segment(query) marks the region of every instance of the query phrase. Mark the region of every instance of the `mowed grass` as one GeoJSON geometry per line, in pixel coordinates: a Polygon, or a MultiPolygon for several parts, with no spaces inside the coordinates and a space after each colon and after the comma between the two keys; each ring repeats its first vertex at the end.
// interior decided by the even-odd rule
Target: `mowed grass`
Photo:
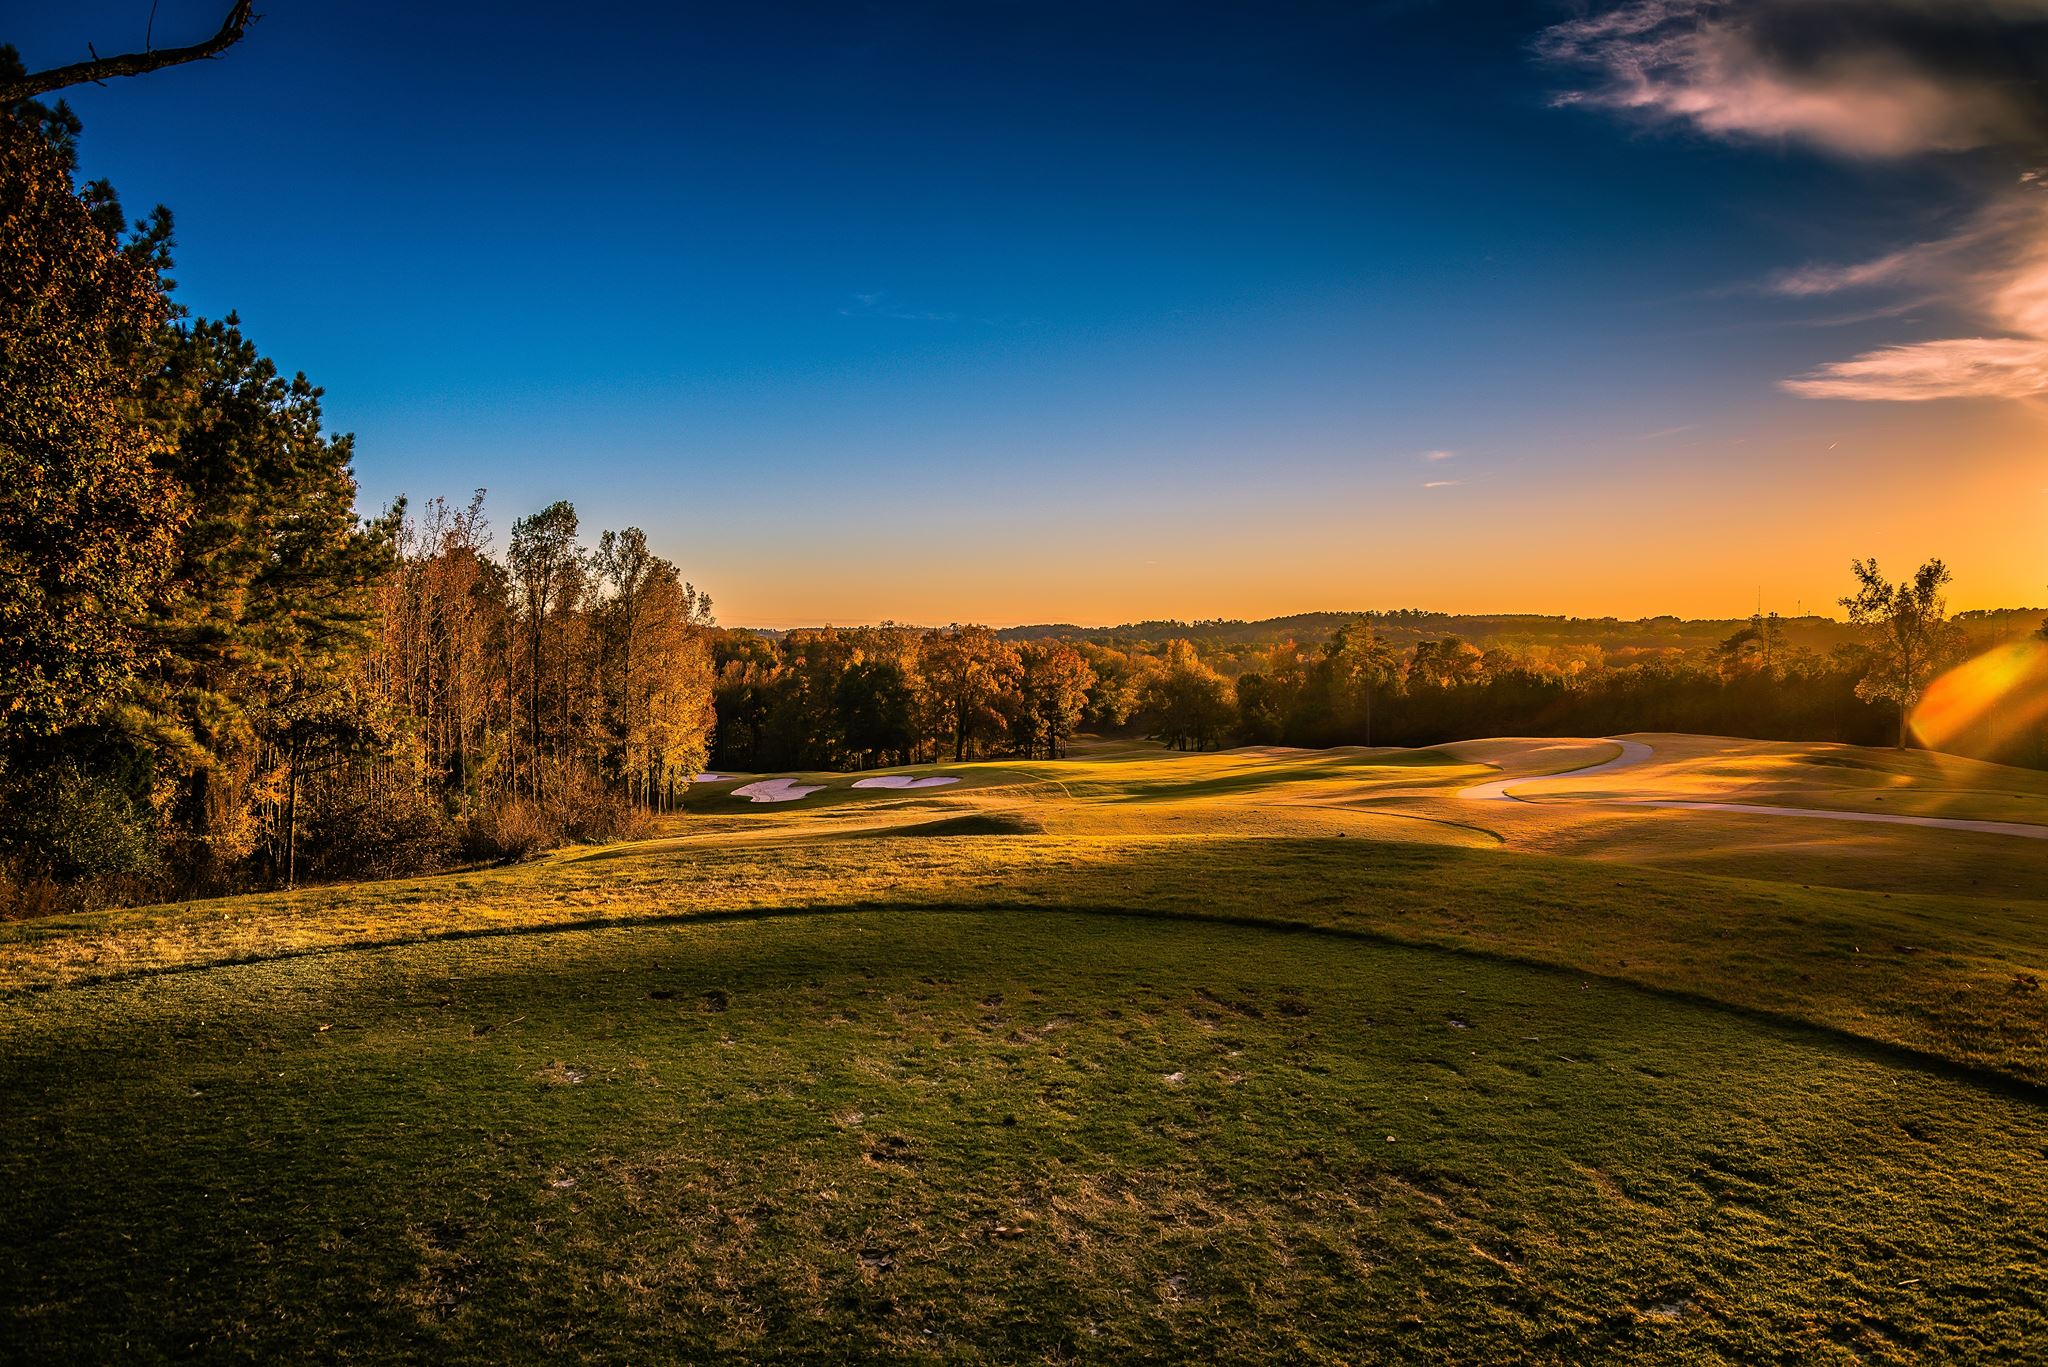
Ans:
{"type": "Polygon", "coordinates": [[[1656,734],[1638,737],[1653,747],[1653,760],[1642,766],[1576,780],[1566,779],[1532,785],[1529,794],[1540,799],[1561,796],[1649,797],[1752,803],[1866,812],[1881,815],[1924,816],[2048,825],[2048,773],[1921,750],[1880,750],[1843,745],[1740,741],[1714,737],[1656,734]]]}
{"type": "Polygon", "coordinates": [[[2048,1129],[2037,1106],[1775,1027],[1597,981],[1325,935],[1060,913],[921,911],[798,916],[405,946],[51,993],[0,1007],[3,1354],[17,1361],[524,1362],[1171,1360],[1900,1362],[2016,1358],[2041,1341],[2048,1129]]]}
{"type": "MultiPolygon", "coordinates": [[[[1411,753],[1256,751],[1185,757],[1129,746],[1054,763],[941,766],[965,783],[907,794],[851,789],[845,775],[804,803],[751,808],[710,787],[654,838],[488,871],[0,925],[0,1357],[7,1360],[836,1361],[2026,1361],[2047,1334],[2040,1291],[2048,1179],[2048,915],[2039,841],[1574,803],[1469,804],[1456,791],[1500,773],[1553,774],[1615,753],[1601,742],[1495,742],[1411,753]]],[[[1845,755],[1929,804],[1943,783],[2024,796],[2032,779],[1863,751],[1845,755]]],[[[1658,737],[1663,782],[1754,770],[1747,743],[1658,737]]]]}

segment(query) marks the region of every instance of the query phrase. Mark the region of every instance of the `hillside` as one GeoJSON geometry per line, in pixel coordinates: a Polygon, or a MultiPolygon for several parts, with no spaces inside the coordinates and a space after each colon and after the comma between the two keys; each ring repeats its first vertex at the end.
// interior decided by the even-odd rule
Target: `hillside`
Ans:
{"type": "MultiPolygon", "coordinates": [[[[1376,627],[1396,645],[1453,635],[1484,648],[1538,645],[1598,645],[1608,650],[1689,650],[1715,647],[1749,622],[1747,618],[1699,619],[1659,616],[1633,620],[1534,614],[1462,614],[1403,609],[1371,614],[1376,627]]],[[[1055,639],[1085,640],[1108,644],[1157,644],[1180,637],[1214,647],[1264,646],[1288,640],[1307,643],[1320,640],[1364,612],[1310,612],[1254,621],[1216,619],[1193,621],[1159,620],[1095,627],[1066,624],[1033,624],[1001,629],[998,634],[1008,641],[1055,639]]],[[[2027,634],[2041,627],[2048,608],[2010,608],[1960,613],[1957,618],[1973,636],[1989,643],[2027,634]]],[[[1823,652],[1859,639],[1857,631],[1844,621],[1812,614],[1781,619],[1786,639],[1792,645],[1823,652]]]]}

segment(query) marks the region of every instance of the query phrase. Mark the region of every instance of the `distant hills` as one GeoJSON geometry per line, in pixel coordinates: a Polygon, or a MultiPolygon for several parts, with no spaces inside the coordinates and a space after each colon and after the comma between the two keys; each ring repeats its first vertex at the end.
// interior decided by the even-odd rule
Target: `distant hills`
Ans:
{"type": "MultiPolygon", "coordinates": [[[[1749,623],[1749,618],[1689,619],[1668,615],[1631,619],[1534,614],[1468,614],[1402,609],[1384,612],[1308,612],[1266,619],[1149,620],[1112,626],[1042,623],[998,629],[999,638],[1013,642],[1058,639],[1124,646],[1159,645],[1174,639],[1189,639],[1207,653],[1247,658],[1249,653],[1288,639],[1309,646],[1327,639],[1342,623],[1367,615],[1389,641],[1399,644],[1455,636],[1481,647],[1598,646],[1606,650],[1684,651],[1715,647],[1749,623]]],[[[1967,611],[1955,615],[1974,641],[1988,643],[2023,637],[2042,629],[2048,606],[1967,611]]],[[[1779,619],[1787,643],[1822,653],[1861,639],[1861,632],[1844,621],[1814,614],[1779,619]]],[[[743,628],[771,641],[786,636],[791,629],[743,628]]]]}
{"type": "MultiPolygon", "coordinates": [[[[1384,637],[1399,644],[1454,635],[1483,648],[1540,645],[1598,645],[1606,649],[1692,649],[1715,646],[1748,623],[1748,619],[1687,619],[1666,615],[1639,619],[1587,618],[1537,614],[1464,614],[1407,609],[1369,614],[1384,637]]],[[[1311,612],[1260,620],[1146,621],[1105,628],[1053,623],[1016,626],[998,632],[1003,639],[1017,641],[1059,638],[1099,642],[1155,644],[1178,638],[1224,647],[1264,646],[1291,639],[1304,644],[1318,642],[1361,613],[1311,612]]],[[[2015,608],[1967,612],[1957,616],[1974,638],[1989,640],[2023,636],[2040,628],[2048,608],[2015,608]]],[[[1787,642],[1822,652],[1860,638],[1860,633],[1844,621],[1813,615],[1780,619],[1787,642]]]]}

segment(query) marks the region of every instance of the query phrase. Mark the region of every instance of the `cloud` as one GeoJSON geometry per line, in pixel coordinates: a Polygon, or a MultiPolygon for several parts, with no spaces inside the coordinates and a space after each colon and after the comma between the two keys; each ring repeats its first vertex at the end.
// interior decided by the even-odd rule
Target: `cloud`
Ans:
{"type": "Polygon", "coordinates": [[[1870,261],[1838,266],[1811,265],[1780,273],[1770,284],[1772,292],[1792,297],[1806,297],[1894,282],[1908,274],[1917,257],[1911,249],[1890,253],[1870,261]]]}
{"type": "Polygon", "coordinates": [[[1463,481],[1456,480],[1438,480],[1425,482],[1422,487],[1426,489],[1432,489],[1459,486],[1463,481]]]}
{"type": "Polygon", "coordinates": [[[886,292],[859,292],[852,295],[853,304],[839,309],[840,316],[869,316],[909,321],[932,322],[952,322],[958,320],[958,315],[950,312],[923,311],[908,308],[896,303],[886,292]]]}
{"type": "Polygon", "coordinates": [[[1655,122],[1677,122],[1716,137],[1797,140],[1840,155],[1883,158],[2024,142],[2048,135],[2048,97],[2038,79],[2048,52],[2048,0],[1630,0],[1606,10],[1556,25],[1538,39],[1540,56],[1589,71],[1590,84],[1559,96],[1557,102],[1621,111],[1655,122]]]}
{"type": "MultiPolygon", "coordinates": [[[[1558,103],[1600,109],[1729,141],[1775,140],[1857,160],[1900,161],[1995,147],[2048,156],[2048,0],[1626,0],[1547,30],[1535,45],[1541,57],[1585,72],[1583,87],[1560,95],[1558,103]]],[[[1792,299],[1822,298],[1849,291],[1911,292],[1904,303],[1862,315],[1870,320],[1933,304],[1974,320],[1980,334],[1882,347],[1786,380],[1783,389],[1808,398],[1917,401],[1940,398],[2027,398],[2048,390],[2048,182],[2037,170],[1985,199],[1952,235],[1846,264],[1811,264],[1782,272],[1765,283],[1765,292],[1792,299]]]]}
{"type": "Polygon", "coordinates": [[[1454,459],[1457,453],[1451,450],[1437,449],[1421,452],[1421,458],[1427,462],[1439,462],[1454,459]]]}
{"type": "MultiPolygon", "coordinates": [[[[1951,241],[1918,250],[1914,274],[1943,300],[1980,321],[1987,334],[1882,347],[1781,382],[1784,390],[1803,397],[1821,399],[1918,401],[1947,398],[2025,399],[2048,392],[2048,203],[2031,190],[2026,201],[1999,204],[1951,241]]],[[[1858,282],[1847,271],[1835,288],[1854,288],[1858,282]]],[[[1814,275],[1815,293],[1824,277],[1814,275]]]]}
{"type": "Polygon", "coordinates": [[[1827,364],[1806,375],[1782,381],[1782,388],[1801,397],[1824,399],[1917,401],[1951,398],[2027,399],[2048,391],[2048,340],[2021,338],[1976,338],[1932,341],[1876,350],[1846,361],[1827,364]]]}

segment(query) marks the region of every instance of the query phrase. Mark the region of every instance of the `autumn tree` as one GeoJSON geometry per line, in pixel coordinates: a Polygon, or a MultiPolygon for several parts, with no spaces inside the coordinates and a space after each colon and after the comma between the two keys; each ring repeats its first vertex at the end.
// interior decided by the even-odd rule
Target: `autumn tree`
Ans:
{"type": "Polygon", "coordinates": [[[543,700],[547,676],[545,650],[552,620],[562,615],[582,591],[582,555],[577,539],[579,524],[573,504],[559,500],[536,513],[516,520],[512,528],[508,560],[526,645],[526,676],[529,791],[539,794],[539,760],[543,750],[543,700]]]}
{"type": "MultiPolygon", "coordinates": [[[[154,251],[123,250],[120,209],[105,192],[91,203],[72,190],[67,141],[78,129],[66,111],[0,109],[0,738],[10,747],[93,718],[118,695],[148,652],[136,620],[157,600],[171,573],[187,504],[163,467],[171,446],[143,405],[168,309],[154,251]]],[[[20,70],[10,49],[0,51],[0,66],[20,70]]]]}
{"type": "Polygon", "coordinates": [[[999,702],[1014,686],[1021,672],[1016,650],[984,626],[958,626],[925,634],[920,651],[919,666],[936,731],[951,739],[955,762],[964,761],[983,737],[1001,730],[1004,719],[999,702]]]}
{"type": "Polygon", "coordinates": [[[1088,706],[1090,689],[1097,680],[1092,667],[1072,645],[1059,641],[1026,645],[1020,649],[1021,710],[1030,723],[1026,754],[1042,746],[1047,759],[1061,759],[1088,706]]]}
{"type": "Polygon", "coordinates": [[[1218,672],[1202,661],[1191,642],[1183,639],[1168,642],[1160,671],[1147,682],[1142,707],[1151,735],[1178,750],[1205,749],[1222,744],[1235,719],[1234,697],[1229,685],[1218,672]]]}
{"type": "Polygon", "coordinates": [[[1925,563],[1910,579],[1893,584],[1882,577],[1875,558],[1851,562],[1858,590],[1840,600],[1852,622],[1866,629],[1870,658],[1868,671],[1856,687],[1856,696],[1866,701],[1888,703],[1897,709],[1897,748],[1907,747],[1911,712],[1934,676],[1957,656],[1961,641],[1961,631],[1948,619],[1944,592],[1952,573],[1939,558],[1925,563]]]}
{"type": "Polygon", "coordinates": [[[481,489],[459,509],[436,497],[400,529],[396,570],[385,582],[382,610],[383,645],[377,664],[379,685],[395,707],[414,720],[413,739],[418,747],[416,780],[449,797],[458,812],[472,811],[481,800],[488,769],[499,752],[492,726],[505,692],[503,651],[510,623],[506,573],[489,555],[490,532],[481,489]]]}
{"type": "MultiPolygon", "coordinates": [[[[710,622],[711,600],[681,578],[674,564],[652,553],[644,530],[605,531],[590,562],[601,597],[593,606],[598,628],[599,674],[610,768],[643,799],[666,784],[670,754],[677,754],[674,738],[680,736],[679,696],[668,691],[676,675],[709,672],[709,655],[696,635],[710,622]],[[665,740],[652,745],[648,728],[658,725],[665,740]]],[[[700,711],[693,684],[688,711],[700,711]]]]}
{"type": "Polygon", "coordinates": [[[710,602],[665,559],[654,557],[640,591],[638,622],[621,696],[624,744],[621,765],[628,796],[644,806],[666,808],[706,764],[715,717],[712,701],[715,677],[704,635],[711,619],[710,602]]]}

